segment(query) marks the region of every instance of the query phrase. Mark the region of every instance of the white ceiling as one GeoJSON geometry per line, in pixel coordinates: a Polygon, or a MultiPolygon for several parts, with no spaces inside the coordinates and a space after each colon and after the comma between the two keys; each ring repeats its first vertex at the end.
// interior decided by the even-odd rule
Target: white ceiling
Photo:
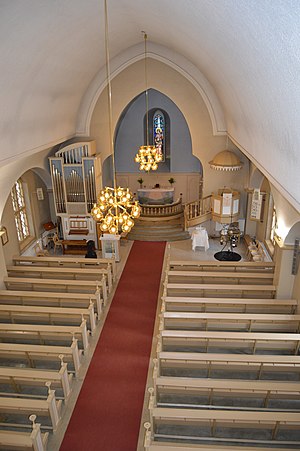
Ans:
{"type": "MultiPolygon", "coordinates": [[[[115,59],[120,58],[126,59],[129,49],[138,47],[142,40],[141,30],[147,30],[150,46],[161,48],[172,64],[178,56],[185,57],[206,79],[222,108],[228,133],[240,147],[259,167],[267,168],[271,181],[286,195],[294,207],[300,210],[300,126],[300,0],[108,0],[110,57],[115,59]]],[[[74,135],[79,120],[78,115],[93,82],[105,64],[104,43],[104,15],[103,0],[0,0],[0,57],[1,65],[0,88],[1,107],[0,112],[0,158],[3,166],[14,157],[37,151],[74,135]]]]}

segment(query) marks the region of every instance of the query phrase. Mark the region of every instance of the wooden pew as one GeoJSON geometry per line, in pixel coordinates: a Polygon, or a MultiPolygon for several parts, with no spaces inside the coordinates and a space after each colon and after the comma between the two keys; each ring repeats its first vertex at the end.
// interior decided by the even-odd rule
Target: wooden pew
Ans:
{"type": "Polygon", "coordinates": [[[12,323],[19,322],[35,323],[38,322],[47,322],[51,324],[57,324],[57,323],[65,325],[71,323],[78,325],[80,325],[83,319],[87,321],[90,327],[91,332],[94,332],[96,325],[96,321],[93,302],[91,300],[89,307],[85,309],[81,308],[73,308],[33,306],[13,305],[0,305],[0,320],[5,321],[11,321],[12,323]]]}
{"type": "Polygon", "coordinates": [[[104,276],[101,281],[62,280],[56,279],[20,278],[10,277],[4,277],[3,280],[7,289],[17,290],[42,291],[49,291],[73,293],[85,293],[94,294],[101,293],[105,304],[107,300],[107,290],[105,278],[104,276]]]}
{"type": "MultiPolygon", "coordinates": [[[[149,429],[147,429],[145,436],[144,445],[145,451],[270,451],[270,447],[252,446],[238,446],[234,445],[234,448],[230,448],[226,446],[219,445],[215,443],[214,445],[206,444],[205,445],[201,444],[193,445],[195,444],[185,444],[172,441],[165,442],[156,440],[152,441],[151,437],[150,424],[149,422],[149,429]]],[[[276,451],[291,451],[291,448],[276,447],[276,451]]],[[[145,423],[145,427],[148,427],[148,423],[145,423]]]]}
{"type": "Polygon", "coordinates": [[[48,292],[26,291],[0,290],[0,304],[5,305],[17,304],[24,305],[34,305],[73,308],[89,308],[91,301],[97,309],[98,319],[103,311],[103,300],[100,295],[100,292],[95,294],[87,293],[64,293],[48,292]]]}
{"type": "Polygon", "coordinates": [[[245,354],[182,352],[169,352],[164,351],[158,352],[157,359],[154,359],[153,378],[154,380],[161,375],[165,375],[167,371],[174,369],[184,375],[190,374],[193,370],[197,371],[202,370],[205,377],[216,377],[214,372],[223,371],[228,371],[239,375],[239,379],[243,373],[254,372],[257,379],[261,379],[265,373],[272,374],[273,378],[279,373],[286,373],[295,374],[299,379],[300,373],[300,355],[295,355],[245,354]]]}
{"type": "Polygon", "coordinates": [[[275,262],[257,262],[241,261],[237,262],[223,261],[222,262],[213,260],[202,261],[196,260],[169,260],[168,267],[173,270],[181,270],[194,271],[192,270],[200,271],[198,270],[207,271],[222,271],[239,272],[243,271],[247,273],[254,271],[254,272],[269,273],[274,273],[275,267],[275,262]]]}
{"type": "MultiPolygon", "coordinates": [[[[170,408],[170,402],[162,399],[163,395],[171,395],[176,398],[171,404],[182,404],[186,405],[185,396],[196,396],[201,397],[200,408],[204,405],[210,405],[219,406],[222,401],[222,406],[226,406],[223,400],[218,402],[214,397],[220,397],[224,398],[228,397],[236,399],[235,407],[243,406],[248,410],[252,408],[244,405],[245,398],[255,398],[261,400],[261,408],[272,408],[268,403],[273,400],[300,400],[300,382],[284,381],[249,380],[211,379],[180,377],[168,377],[164,376],[156,378],[154,388],[148,390],[151,394],[150,402],[153,407],[162,406],[167,403],[170,408]]],[[[193,402],[192,408],[197,408],[197,403],[193,402]]],[[[260,410],[255,405],[254,410],[260,410]]],[[[293,407],[289,410],[297,409],[297,407],[293,407]]]]}
{"type": "Polygon", "coordinates": [[[64,399],[67,400],[71,392],[70,384],[72,380],[73,375],[67,371],[67,363],[62,363],[60,371],[39,369],[14,367],[4,367],[0,366],[0,384],[11,385],[13,391],[17,393],[22,393],[22,386],[45,386],[45,382],[51,382],[51,386],[55,388],[62,388],[64,399]]]}
{"type": "Polygon", "coordinates": [[[300,334],[284,333],[240,332],[201,331],[171,330],[162,330],[160,336],[157,347],[158,353],[168,347],[174,347],[178,348],[187,347],[191,349],[198,349],[203,348],[206,353],[209,349],[217,348],[226,349],[245,350],[254,354],[257,350],[267,350],[270,352],[275,350],[288,351],[297,355],[300,347],[300,334]]]}
{"type": "Polygon", "coordinates": [[[191,283],[212,284],[210,283],[219,284],[251,284],[258,285],[273,284],[273,273],[247,272],[239,272],[235,271],[231,272],[219,271],[187,271],[169,270],[167,273],[167,278],[168,282],[173,283],[191,283]]]}
{"type": "Polygon", "coordinates": [[[19,416],[30,415],[33,411],[38,416],[45,416],[50,417],[53,430],[54,432],[56,430],[59,423],[61,417],[60,413],[62,401],[61,400],[57,401],[55,397],[55,391],[49,389],[47,399],[17,398],[2,396],[0,396],[0,413],[5,416],[5,414],[13,414],[19,416]]]}
{"type": "Polygon", "coordinates": [[[41,267],[30,265],[21,265],[17,266],[7,266],[7,270],[8,276],[13,277],[20,277],[35,278],[37,277],[45,279],[57,279],[86,280],[102,280],[104,275],[105,279],[108,291],[110,292],[112,288],[112,278],[111,271],[106,269],[100,268],[77,268],[55,267],[41,267]]]}
{"type": "MultiPolygon", "coordinates": [[[[175,297],[167,296],[162,298],[163,300],[163,304],[162,311],[181,311],[216,312],[255,313],[265,313],[269,312],[276,313],[288,313],[293,314],[297,311],[298,301],[294,299],[280,299],[232,298],[212,298],[190,297],[175,297]]],[[[0,300],[1,298],[1,291],[0,293],[0,300]]]]}
{"type": "Polygon", "coordinates": [[[279,332],[300,333],[300,315],[265,314],[247,313],[215,313],[181,312],[162,312],[161,317],[160,330],[178,329],[193,330],[211,330],[222,331],[227,330],[231,331],[262,332],[279,332]]]}
{"type": "Polygon", "coordinates": [[[83,348],[86,351],[89,345],[88,338],[88,333],[85,320],[83,320],[79,326],[64,326],[23,324],[14,324],[0,323],[0,338],[8,340],[32,340],[39,341],[41,345],[46,341],[71,341],[73,336],[82,342],[83,348]]]}
{"type": "Polygon", "coordinates": [[[222,438],[222,442],[233,442],[238,441],[245,444],[266,442],[265,443],[271,445],[288,445],[289,443],[300,446],[300,439],[299,435],[300,425],[300,412],[264,411],[217,410],[207,409],[190,409],[154,407],[150,412],[150,421],[153,439],[160,438],[161,434],[166,438],[172,439],[176,435],[177,438],[188,440],[186,436],[193,434],[194,439],[205,441],[215,437],[222,438]],[[281,433],[289,431],[289,440],[282,440],[280,437],[281,433]],[[198,427],[205,427],[206,434],[197,435],[198,427]],[[235,430],[235,438],[228,438],[228,429],[235,430]],[[263,440],[259,437],[259,430],[263,430],[263,436],[269,436],[269,439],[263,440]],[[185,434],[176,432],[178,427],[187,431],[185,434]],[[257,439],[253,440],[251,437],[255,431],[257,434],[257,439]],[[191,429],[192,426],[197,427],[196,431],[191,429]]]}
{"type": "Polygon", "coordinates": [[[24,256],[13,256],[12,260],[15,265],[31,264],[32,265],[42,266],[77,267],[83,268],[90,267],[97,267],[109,269],[111,267],[113,282],[116,278],[116,263],[114,258],[111,259],[107,258],[87,259],[82,257],[65,257],[57,256],[53,257],[49,256],[40,257],[24,256]]]}
{"type": "Polygon", "coordinates": [[[60,368],[64,360],[73,365],[76,376],[78,375],[81,365],[82,350],[78,350],[78,340],[73,338],[70,346],[39,345],[11,343],[0,343],[0,358],[7,360],[5,361],[14,360],[21,360],[27,363],[29,367],[34,368],[37,362],[44,361],[48,361],[56,364],[60,368]]]}
{"type": "MultiPolygon", "coordinates": [[[[33,422],[33,428],[32,432],[19,431],[13,430],[0,430],[0,449],[5,450],[11,450],[42,451],[46,451],[49,434],[48,432],[45,433],[41,433],[41,424],[33,422]]],[[[32,415],[28,418],[35,417],[37,416],[32,415]]]]}
{"type": "Polygon", "coordinates": [[[219,296],[223,298],[227,297],[232,298],[232,297],[249,298],[274,298],[276,293],[276,285],[260,285],[224,284],[201,284],[195,283],[191,284],[185,283],[166,283],[165,285],[164,296],[189,296],[214,297],[219,296]]]}

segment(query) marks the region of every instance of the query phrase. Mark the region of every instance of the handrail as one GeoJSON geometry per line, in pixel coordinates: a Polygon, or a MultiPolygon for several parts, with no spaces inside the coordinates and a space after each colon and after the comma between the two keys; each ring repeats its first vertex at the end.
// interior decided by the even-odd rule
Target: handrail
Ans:
{"type": "Polygon", "coordinates": [[[152,205],[140,204],[141,210],[141,217],[151,217],[153,216],[157,217],[168,216],[173,216],[182,213],[183,209],[183,206],[181,196],[177,201],[171,204],[159,205],[152,205]]]}
{"type": "Polygon", "coordinates": [[[212,203],[212,196],[210,195],[195,201],[185,204],[184,208],[185,226],[185,231],[191,226],[203,222],[208,219],[211,219],[212,203]]]}

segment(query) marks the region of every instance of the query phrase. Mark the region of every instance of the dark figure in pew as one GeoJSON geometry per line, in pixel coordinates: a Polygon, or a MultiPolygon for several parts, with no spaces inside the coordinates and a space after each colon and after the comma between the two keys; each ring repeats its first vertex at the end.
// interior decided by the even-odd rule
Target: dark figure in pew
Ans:
{"type": "Polygon", "coordinates": [[[93,240],[89,240],[87,243],[87,252],[85,256],[85,258],[97,258],[97,255],[95,251],[95,242],[93,240]]]}

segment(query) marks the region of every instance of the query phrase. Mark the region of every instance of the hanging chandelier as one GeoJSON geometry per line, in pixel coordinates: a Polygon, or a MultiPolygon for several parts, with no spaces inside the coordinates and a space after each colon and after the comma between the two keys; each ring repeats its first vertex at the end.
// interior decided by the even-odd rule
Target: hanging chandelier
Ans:
{"type": "Polygon", "coordinates": [[[109,125],[110,143],[110,150],[112,155],[113,177],[114,187],[105,187],[98,196],[97,201],[91,210],[91,214],[95,221],[100,222],[100,228],[102,232],[118,235],[121,232],[128,233],[134,225],[134,221],[133,218],[138,218],[140,215],[141,209],[137,201],[133,201],[133,196],[128,188],[117,187],[116,180],[115,162],[114,153],[114,145],[112,129],[112,102],[109,57],[108,34],[108,25],[107,0],[104,0],[105,16],[105,39],[106,61],[107,80],[108,92],[109,125]]]}
{"type": "Polygon", "coordinates": [[[147,144],[140,147],[138,152],[135,157],[135,162],[140,163],[139,169],[149,172],[151,170],[157,170],[158,166],[158,163],[162,161],[161,149],[153,145],[149,145],[149,125],[148,102],[148,91],[147,68],[147,35],[145,32],[141,32],[144,34],[144,44],[145,52],[144,50],[145,74],[145,83],[146,87],[145,91],[146,109],[146,138],[147,144]]]}

